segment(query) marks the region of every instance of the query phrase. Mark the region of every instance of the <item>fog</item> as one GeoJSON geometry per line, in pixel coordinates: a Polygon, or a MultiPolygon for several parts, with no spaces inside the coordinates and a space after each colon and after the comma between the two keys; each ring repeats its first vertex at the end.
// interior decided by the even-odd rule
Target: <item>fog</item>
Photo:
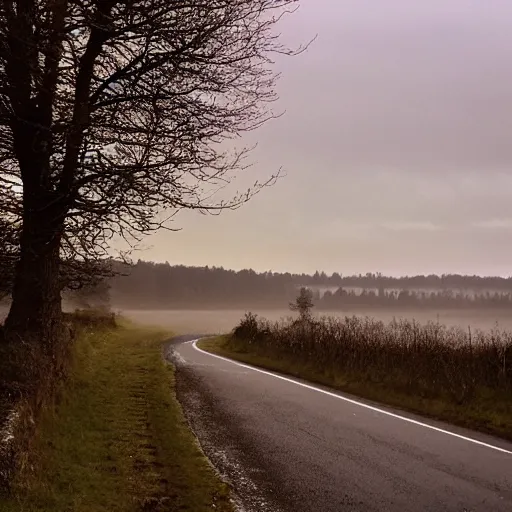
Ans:
{"type": "MultiPolygon", "coordinates": [[[[241,309],[217,310],[125,310],[114,308],[115,312],[139,324],[163,327],[170,330],[176,334],[221,334],[231,331],[248,310],[241,309]]],[[[340,317],[347,315],[370,316],[386,322],[390,322],[394,318],[413,318],[419,322],[438,321],[449,326],[459,326],[465,328],[469,326],[473,329],[490,330],[497,325],[501,328],[512,330],[512,315],[507,311],[462,311],[458,312],[450,311],[406,311],[401,313],[396,311],[354,310],[345,312],[315,312],[316,315],[324,315],[340,317]]],[[[262,317],[275,321],[294,315],[291,311],[284,309],[280,310],[272,309],[256,308],[250,310],[262,317]]],[[[1,306],[0,311],[0,323],[4,319],[8,311],[7,306],[1,306]]]]}
{"type": "MultiPolygon", "coordinates": [[[[215,310],[139,310],[114,308],[115,312],[139,324],[166,328],[177,334],[223,334],[231,331],[245,314],[249,311],[269,320],[276,321],[294,315],[291,311],[284,309],[271,309],[259,308],[215,310]]],[[[373,309],[362,309],[343,312],[323,311],[315,311],[316,316],[324,315],[338,317],[343,317],[347,315],[368,316],[387,322],[401,318],[414,319],[422,324],[430,321],[439,322],[448,326],[477,329],[488,331],[497,326],[502,329],[512,330],[512,316],[509,311],[479,311],[475,310],[467,311],[395,311],[377,311],[373,309]]],[[[3,305],[0,309],[0,323],[5,319],[8,309],[3,305]]]]}
{"type": "MultiPolygon", "coordinates": [[[[231,331],[248,310],[241,309],[217,310],[125,310],[114,308],[115,312],[137,323],[167,328],[176,334],[221,334],[231,331]]],[[[339,317],[347,315],[370,316],[386,322],[400,318],[414,319],[422,323],[429,321],[439,322],[449,326],[457,326],[466,328],[470,325],[472,329],[491,330],[497,325],[503,329],[512,330],[512,315],[507,311],[437,311],[396,311],[352,310],[345,312],[325,312],[317,311],[314,315],[325,315],[339,317]]],[[[280,310],[272,309],[256,308],[250,310],[262,317],[275,321],[294,315],[291,311],[284,309],[280,310]]],[[[2,322],[7,314],[8,310],[6,306],[1,306],[0,311],[0,322],[2,322]]]]}
{"type": "MultiPolygon", "coordinates": [[[[232,330],[247,311],[230,309],[226,310],[207,311],[195,310],[168,310],[164,311],[154,310],[119,310],[123,315],[140,324],[160,326],[171,330],[176,334],[223,334],[232,330]]],[[[512,317],[509,312],[463,311],[459,312],[449,311],[429,312],[421,311],[408,311],[403,313],[392,311],[359,310],[347,312],[348,315],[370,316],[386,322],[403,317],[409,319],[413,318],[419,322],[438,321],[448,326],[458,326],[464,328],[480,329],[488,331],[497,325],[503,329],[512,329],[512,317]]],[[[274,310],[256,309],[251,311],[270,320],[276,320],[293,315],[289,310],[274,310]]],[[[316,315],[325,314],[331,316],[343,317],[346,313],[340,312],[316,312],[316,315]]]]}

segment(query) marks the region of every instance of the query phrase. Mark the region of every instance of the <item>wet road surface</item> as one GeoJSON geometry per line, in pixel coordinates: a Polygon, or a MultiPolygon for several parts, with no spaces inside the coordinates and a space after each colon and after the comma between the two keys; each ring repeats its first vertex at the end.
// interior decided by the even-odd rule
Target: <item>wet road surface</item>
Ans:
{"type": "Polygon", "coordinates": [[[197,350],[189,335],[170,345],[177,370],[178,397],[204,450],[218,470],[232,483],[244,511],[322,512],[365,511],[403,511],[512,512],[512,443],[412,415],[303,382],[252,368],[197,350]]]}

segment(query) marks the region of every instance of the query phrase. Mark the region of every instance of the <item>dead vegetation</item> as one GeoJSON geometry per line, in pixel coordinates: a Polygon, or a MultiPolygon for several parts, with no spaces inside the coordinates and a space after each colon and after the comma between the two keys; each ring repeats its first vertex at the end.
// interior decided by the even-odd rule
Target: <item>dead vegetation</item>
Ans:
{"type": "Polygon", "coordinates": [[[492,432],[512,438],[512,332],[495,328],[489,332],[465,330],[431,322],[423,325],[407,320],[393,321],[387,324],[367,317],[324,318],[270,322],[248,313],[235,329],[226,346],[236,351],[266,357],[269,361],[285,360],[285,371],[326,383],[354,393],[492,432]]]}
{"type": "MultiPolygon", "coordinates": [[[[53,403],[58,396],[58,389],[67,377],[69,372],[73,344],[77,336],[86,329],[109,327],[116,328],[116,320],[113,314],[102,311],[78,311],[66,314],[61,335],[55,339],[51,346],[34,341],[30,342],[20,339],[8,338],[0,341],[0,492],[9,492],[12,478],[26,466],[36,429],[36,422],[45,406],[53,403]]],[[[0,325],[0,337],[4,333],[0,325]]]]}

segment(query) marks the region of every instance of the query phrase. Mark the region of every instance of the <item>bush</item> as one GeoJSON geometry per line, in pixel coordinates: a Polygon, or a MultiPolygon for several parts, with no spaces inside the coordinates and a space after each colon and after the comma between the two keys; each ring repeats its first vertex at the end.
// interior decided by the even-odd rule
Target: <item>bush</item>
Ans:
{"type": "Polygon", "coordinates": [[[249,342],[253,342],[254,341],[263,334],[263,329],[259,322],[257,315],[250,312],[247,312],[242,320],[241,320],[239,325],[234,329],[233,334],[236,338],[243,339],[249,342]]]}
{"type": "Polygon", "coordinates": [[[74,329],[96,327],[115,328],[117,325],[115,313],[110,312],[108,309],[100,308],[94,309],[77,309],[72,313],[64,313],[64,319],[70,328],[74,329]]]}

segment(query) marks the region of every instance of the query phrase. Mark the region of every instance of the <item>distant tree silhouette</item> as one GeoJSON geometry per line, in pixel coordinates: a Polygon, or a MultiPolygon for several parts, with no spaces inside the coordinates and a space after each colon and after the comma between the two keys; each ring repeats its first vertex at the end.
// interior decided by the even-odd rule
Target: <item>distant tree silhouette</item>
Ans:
{"type": "MultiPolygon", "coordinates": [[[[259,273],[249,269],[235,271],[217,267],[191,267],[149,262],[139,260],[134,266],[114,262],[114,271],[127,274],[110,279],[112,303],[121,307],[140,308],[282,308],[296,299],[298,291],[305,286],[312,287],[313,275],[267,272],[259,273]]],[[[322,293],[315,289],[315,304],[319,310],[342,310],[348,308],[380,307],[393,309],[416,308],[512,308],[512,287],[509,280],[489,278],[490,290],[494,281],[500,283],[491,293],[478,289],[479,283],[472,289],[475,282],[472,276],[461,280],[464,285],[460,290],[453,291],[445,287],[412,289],[406,279],[392,278],[392,288],[385,287],[386,277],[382,276],[377,287],[363,287],[363,282],[355,281],[359,286],[338,285],[328,277],[318,287],[325,287],[322,293]]],[[[343,277],[341,281],[354,283],[350,277],[343,277]]]]}
{"type": "Polygon", "coordinates": [[[300,290],[299,294],[295,301],[289,304],[290,309],[299,313],[301,321],[308,321],[311,317],[311,311],[314,306],[313,299],[313,292],[309,288],[303,287],[300,290]]]}

